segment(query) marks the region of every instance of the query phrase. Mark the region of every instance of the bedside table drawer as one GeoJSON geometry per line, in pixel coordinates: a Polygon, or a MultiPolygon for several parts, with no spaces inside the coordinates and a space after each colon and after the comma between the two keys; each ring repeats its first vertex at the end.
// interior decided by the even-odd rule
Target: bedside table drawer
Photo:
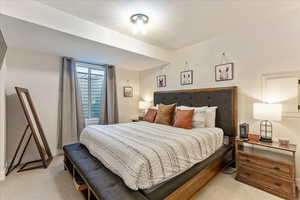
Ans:
{"type": "Polygon", "coordinates": [[[241,167],[238,173],[237,178],[237,179],[241,181],[262,189],[268,190],[269,192],[274,193],[281,196],[285,196],[291,193],[293,188],[293,184],[287,181],[282,180],[267,176],[248,169],[244,168],[241,167]]]}
{"type": "Polygon", "coordinates": [[[289,165],[272,161],[264,160],[266,159],[261,159],[256,157],[252,157],[248,155],[242,154],[240,154],[239,157],[239,164],[246,167],[255,169],[261,171],[262,173],[266,173],[270,175],[283,177],[286,178],[290,178],[292,177],[292,173],[291,168],[289,165]]]}

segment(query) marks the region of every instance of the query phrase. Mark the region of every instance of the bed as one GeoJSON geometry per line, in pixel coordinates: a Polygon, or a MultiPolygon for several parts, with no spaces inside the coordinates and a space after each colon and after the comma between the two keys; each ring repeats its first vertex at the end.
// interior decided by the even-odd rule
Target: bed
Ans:
{"type": "Polygon", "coordinates": [[[164,125],[142,121],[141,122],[110,125],[95,125],[87,127],[80,136],[80,143],[86,146],[90,153],[104,164],[109,169],[122,178],[125,184],[130,188],[134,190],[143,189],[150,189],[167,180],[184,172],[196,164],[206,159],[218,150],[223,145],[223,131],[219,128],[198,128],[190,130],[164,125]]]}
{"type": "Polygon", "coordinates": [[[91,126],[85,129],[78,144],[64,147],[66,169],[72,169],[74,176],[74,169],[87,187],[88,198],[107,199],[189,199],[216,175],[228,160],[232,159],[232,145],[223,145],[223,135],[232,138],[236,136],[237,98],[237,87],[227,87],[225,88],[216,88],[158,92],[154,92],[154,103],[173,104],[197,107],[204,106],[218,106],[216,118],[216,128],[207,128],[187,130],[145,122],[140,122],[103,126],[91,126]],[[86,162],[93,162],[92,167],[86,167],[86,162]],[[102,180],[107,180],[112,184],[104,185],[102,180]],[[81,152],[78,157],[74,152],[81,152]],[[114,190],[119,195],[113,194],[114,190]],[[103,178],[96,179],[99,176],[103,178]]]}

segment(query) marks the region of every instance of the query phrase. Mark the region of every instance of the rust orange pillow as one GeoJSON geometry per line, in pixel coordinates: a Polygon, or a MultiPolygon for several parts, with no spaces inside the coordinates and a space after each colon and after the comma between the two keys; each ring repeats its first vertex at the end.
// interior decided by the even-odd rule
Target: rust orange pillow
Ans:
{"type": "Polygon", "coordinates": [[[157,110],[155,109],[148,109],[148,110],[144,117],[143,118],[144,121],[147,121],[153,123],[155,119],[157,114],[157,110]]]}
{"type": "Polygon", "coordinates": [[[174,125],[173,126],[175,127],[187,129],[192,129],[192,122],[194,111],[194,109],[190,110],[183,110],[177,109],[176,112],[174,125]]]}
{"type": "Polygon", "coordinates": [[[174,111],[176,107],[176,104],[167,105],[161,104],[160,103],[159,107],[155,121],[155,123],[163,124],[167,125],[171,125],[173,120],[174,111]]]}

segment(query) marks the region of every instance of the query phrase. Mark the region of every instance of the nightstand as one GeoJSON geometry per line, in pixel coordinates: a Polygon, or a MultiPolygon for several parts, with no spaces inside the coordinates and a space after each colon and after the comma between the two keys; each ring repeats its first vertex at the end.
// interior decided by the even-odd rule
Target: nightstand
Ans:
{"type": "Polygon", "coordinates": [[[297,198],[296,175],[295,157],[296,149],[296,145],[291,144],[285,146],[281,145],[277,142],[269,143],[261,142],[257,140],[244,140],[240,138],[236,138],[235,143],[236,162],[237,170],[236,180],[247,184],[263,190],[283,198],[291,200],[295,200],[297,198]]]}
{"type": "Polygon", "coordinates": [[[138,122],[143,120],[143,117],[139,116],[138,119],[132,119],[132,122],[138,122]]]}

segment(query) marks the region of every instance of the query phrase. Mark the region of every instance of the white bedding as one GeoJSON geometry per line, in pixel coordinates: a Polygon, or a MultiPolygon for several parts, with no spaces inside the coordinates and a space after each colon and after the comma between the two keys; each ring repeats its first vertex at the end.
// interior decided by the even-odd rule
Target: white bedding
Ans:
{"type": "Polygon", "coordinates": [[[139,122],[135,123],[129,123],[110,125],[99,125],[89,126],[84,129],[80,137],[80,142],[86,146],[92,155],[98,159],[110,170],[122,178],[127,186],[133,190],[150,188],[175,176],[182,173],[197,163],[207,158],[214,153],[217,149],[221,147],[223,143],[223,131],[218,128],[200,128],[188,130],[169,126],[146,122],[139,122]]]}

